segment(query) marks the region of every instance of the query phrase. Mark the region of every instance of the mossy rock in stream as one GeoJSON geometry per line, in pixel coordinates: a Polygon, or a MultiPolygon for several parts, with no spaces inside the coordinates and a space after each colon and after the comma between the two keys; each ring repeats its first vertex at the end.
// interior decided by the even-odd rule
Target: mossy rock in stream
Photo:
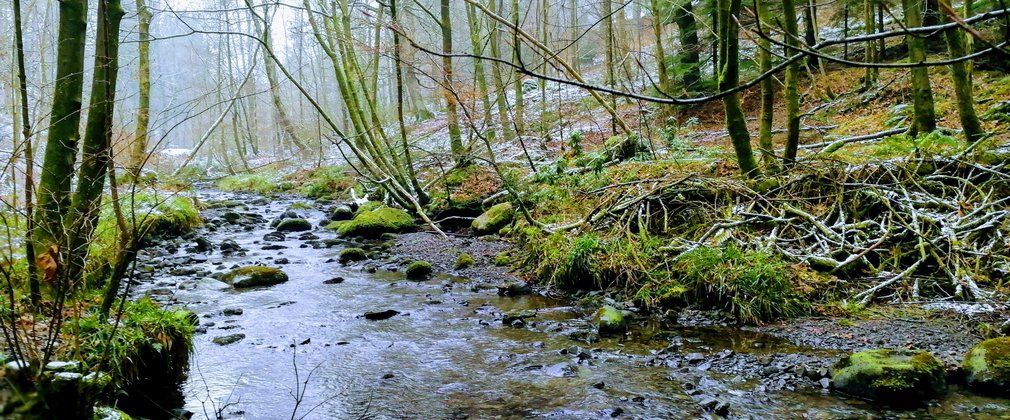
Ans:
{"type": "Polygon", "coordinates": [[[258,266],[247,266],[235,269],[226,274],[222,278],[223,281],[230,284],[235,288],[245,288],[265,286],[270,286],[288,281],[288,275],[278,268],[258,266]]]}
{"type": "Polygon", "coordinates": [[[350,221],[333,222],[326,228],[335,230],[342,236],[355,236],[375,239],[386,233],[398,233],[406,231],[415,226],[413,217],[405,211],[388,207],[385,207],[359,213],[350,221]]]}
{"type": "Polygon", "coordinates": [[[433,269],[432,264],[426,261],[418,260],[410,263],[405,269],[405,273],[408,278],[415,279],[423,279],[432,273],[433,269]]]}
{"type": "Polygon", "coordinates": [[[1010,396],[1010,337],[1001,337],[983,341],[972,348],[967,354],[962,365],[965,372],[968,385],[979,391],[995,395],[1010,396]]]}
{"type": "Polygon", "coordinates": [[[619,310],[612,306],[605,306],[600,308],[593,314],[592,319],[593,323],[601,333],[607,333],[622,332],[626,330],[628,325],[628,312],[619,310]]]}
{"type": "Polygon", "coordinates": [[[344,263],[362,261],[368,258],[366,252],[361,248],[346,248],[340,251],[339,258],[339,262],[344,263]]]}
{"type": "Polygon", "coordinates": [[[502,203],[492,207],[478,217],[472,222],[471,227],[476,235],[486,235],[498,233],[503,228],[511,224],[515,216],[515,212],[511,203],[502,203]]]}
{"type": "Polygon", "coordinates": [[[303,218],[288,218],[280,221],[276,227],[276,230],[282,232],[290,232],[307,231],[312,229],[312,224],[307,220],[303,218]]]}
{"type": "Polygon", "coordinates": [[[458,270],[463,269],[469,268],[475,265],[476,261],[473,256],[467,253],[461,253],[458,257],[454,265],[454,269],[458,270]]]}
{"type": "Polygon", "coordinates": [[[942,363],[933,355],[924,351],[880,349],[857,352],[845,357],[836,364],[832,382],[833,388],[842,393],[891,405],[902,406],[921,404],[926,399],[938,396],[946,391],[946,371],[942,363]]]}

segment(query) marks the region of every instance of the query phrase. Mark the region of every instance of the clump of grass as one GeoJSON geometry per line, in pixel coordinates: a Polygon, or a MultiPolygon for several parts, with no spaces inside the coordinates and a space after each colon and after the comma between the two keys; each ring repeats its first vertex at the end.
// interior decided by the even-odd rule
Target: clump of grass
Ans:
{"type": "MultiPolygon", "coordinates": [[[[152,189],[144,189],[134,193],[120,196],[120,204],[127,227],[131,231],[144,236],[140,239],[183,234],[191,231],[203,223],[200,210],[192,199],[184,195],[152,189]]],[[[95,236],[91,243],[90,255],[91,264],[106,265],[112,263],[120,246],[119,229],[112,204],[103,207],[98,224],[95,230],[95,236]]]]}
{"type": "Polygon", "coordinates": [[[319,199],[328,199],[339,198],[355,185],[355,181],[348,173],[346,167],[332,166],[317,168],[307,172],[296,173],[286,177],[285,179],[299,185],[297,190],[308,198],[319,199]]]}
{"type": "Polygon", "coordinates": [[[754,324],[772,320],[799,316],[809,313],[811,308],[808,300],[801,291],[798,268],[786,263],[779,254],[765,250],[745,250],[732,245],[724,247],[700,247],[681,255],[673,268],[687,290],[685,296],[693,301],[723,308],[732,313],[741,323],[754,324]]]}
{"type": "Polygon", "coordinates": [[[125,303],[123,315],[117,327],[112,320],[99,318],[95,310],[72,322],[66,323],[64,333],[76,336],[75,340],[66,340],[76,345],[61,350],[66,358],[78,356],[87,367],[101,367],[111,375],[114,383],[121,385],[139,381],[146,377],[160,377],[170,381],[177,381],[183,378],[188,367],[188,359],[191,352],[195,316],[189,311],[168,311],[149,299],[144,298],[134,302],[130,301],[125,303]]]}

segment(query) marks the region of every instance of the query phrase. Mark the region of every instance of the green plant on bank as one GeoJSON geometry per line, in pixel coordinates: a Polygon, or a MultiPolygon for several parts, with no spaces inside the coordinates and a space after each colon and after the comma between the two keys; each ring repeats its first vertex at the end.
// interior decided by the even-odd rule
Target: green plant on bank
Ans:
{"type": "Polygon", "coordinates": [[[339,198],[355,185],[355,179],[348,174],[347,169],[343,167],[332,166],[316,168],[303,175],[287,177],[286,178],[297,184],[300,182],[299,192],[309,198],[317,199],[322,198],[339,198]]]}
{"type": "MultiPolygon", "coordinates": [[[[144,234],[148,238],[164,235],[176,235],[192,231],[203,223],[199,210],[192,198],[180,193],[162,191],[148,188],[130,194],[125,189],[120,197],[120,205],[128,229],[144,234]]],[[[90,245],[89,256],[90,271],[99,270],[114,262],[120,243],[119,229],[112,204],[105,204],[90,245]]]]}
{"type": "Polygon", "coordinates": [[[173,379],[180,379],[188,367],[188,357],[192,350],[195,316],[189,311],[167,311],[151,300],[146,298],[136,301],[127,301],[123,309],[123,315],[117,327],[113,319],[98,319],[97,306],[85,309],[85,315],[77,319],[67,321],[64,326],[64,334],[70,336],[65,340],[68,345],[61,348],[58,357],[65,360],[80,360],[89,369],[98,369],[112,375],[114,385],[140,380],[142,370],[173,379]]]}

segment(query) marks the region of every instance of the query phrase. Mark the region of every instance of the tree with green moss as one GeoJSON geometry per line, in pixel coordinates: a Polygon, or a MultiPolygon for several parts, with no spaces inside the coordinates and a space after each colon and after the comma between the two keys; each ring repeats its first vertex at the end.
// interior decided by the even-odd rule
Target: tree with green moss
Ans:
{"type": "Polygon", "coordinates": [[[45,250],[51,246],[65,244],[63,217],[70,206],[71,187],[77,155],[78,142],[80,138],[79,127],[81,115],[85,42],[87,35],[87,0],[65,0],[59,2],[59,21],[56,77],[47,139],[38,193],[38,217],[32,237],[36,244],[36,249],[45,250]]]}
{"type": "MultiPolygon", "coordinates": [[[[741,0],[719,0],[719,23],[721,43],[720,48],[720,59],[719,90],[729,90],[739,86],[739,27],[737,23],[741,8],[741,0]]],[[[750,136],[738,94],[734,93],[724,96],[723,101],[727,128],[734,148],[739,166],[742,173],[747,176],[753,178],[761,176],[755,159],[750,141],[750,136]]]]}
{"type": "MultiPolygon", "coordinates": [[[[970,61],[958,61],[950,65],[951,75],[954,85],[954,89],[960,120],[966,139],[970,142],[975,142],[983,138],[985,134],[983,130],[975,109],[973,90],[970,73],[971,72],[970,61]]],[[[966,34],[960,30],[946,31],[946,40],[949,56],[954,57],[963,57],[969,53],[966,43],[966,34]]],[[[953,11],[949,0],[940,0],[943,7],[953,11]]],[[[947,15],[941,12],[940,15],[945,17],[947,15]]]]}
{"type": "MultiPolygon", "coordinates": [[[[785,70],[785,83],[786,121],[787,130],[785,150],[783,160],[786,166],[794,165],[797,155],[800,135],[800,121],[798,84],[800,65],[792,62],[785,70]]],[[[786,56],[791,57],[798,53],[799,37],[795,0],[782,0],[783,13],[782,20],[786,49],[786,56]]]]}
{"type": "MultiPolygon", "coordinates": [[[[911,128],[912,134],[926,134],[936,130],[936,117],[933,97],[928,67],[917,66],[911,68],[911,86],[913,102],[913,124],[911,128]]],[[[923,0],[902,0],[904,15],[904,22],[907,28],[917,28],[923,26],[923,0]]],[[[909,51],[909,63],[914,65],[926,62],[928,53],[925,39],[915,34],[907,34],[906,41],[909,51]]]]}

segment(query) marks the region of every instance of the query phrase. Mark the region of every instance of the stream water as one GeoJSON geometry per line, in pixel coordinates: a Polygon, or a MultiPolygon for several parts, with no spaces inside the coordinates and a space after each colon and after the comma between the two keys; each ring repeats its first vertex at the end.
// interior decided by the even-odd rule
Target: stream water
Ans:
{"type": "MultiPolygon", "coordinates": [[[[197,312],[206,331],[196,336],[190,376],[184,386],[185,408],[201,418],[289,419],[368,418],[454,419],[540,417],[558,419],[613,418],[707,418],[713,410],[732,418],[1001,417],[1010,411],[1010,403],[955,391],[943,400],[916,411],[891,411],[831,394],[812,379],[776,381],[776,369],[785,377],[799,365],[837,355],[791,345],[775,337],[731,328],[692,328],[656,321],[636,326],[628,337],[606,337],[592,345],[569,340],[567,333],[586,324],[586,313],[564,301],[535,296],[499,298],[494,289],[468,279],[438,273],[426,281],[408,281],[402,272],[380,268],[369,274],[362,263],[345,266],[335,262],[341,247],[313,248],[293,234],[279,244],[285,249],[263,250],[263,236],[272,231],[268,222],[227,225],[200,234],[216,245],[230,238],[249,251],[227,256],[216,250],[195,258],[180,246],[178,252],[146,261],[184,261],[174,277],[162,266],[136,291],[197,312]],[[254,263],[282,267],[291,280],[271,287],[237,291],[202,275],[254,263]],[[516,309],[536,309],[539,315],[522,329],[502,324],[502,313],[516,309]],[[400,314],[386,320],[370,321],[361,316],[367,311],[399,310],[400,314]],[[245,334],[243,340],[220,346],[211,340],[231,334],[245,334]],[[324,282],[338,276],[346,279],[337,285],[324,282]]],[[[278,199],[256,206],[254,196],[201,191],[200,201],[239,200],[247,206],[208,211],[207,218],[219,217],[222,211],[257,214],[269,221],[289,208],[294,199],[278,199]]],[[[316,225],[326,217],[321,209],[296,210],[316,225]]],[[[323,239],[335,238],[334,234],[318,228],[311,232],[323,239]]]]}

